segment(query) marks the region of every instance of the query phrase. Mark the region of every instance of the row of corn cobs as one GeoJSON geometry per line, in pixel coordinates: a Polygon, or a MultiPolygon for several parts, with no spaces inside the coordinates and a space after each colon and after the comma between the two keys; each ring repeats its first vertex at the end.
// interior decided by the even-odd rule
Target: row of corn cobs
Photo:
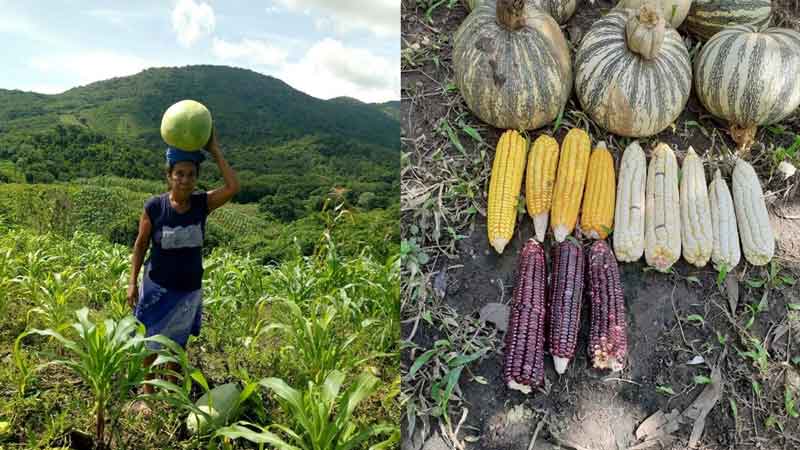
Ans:
{"type": "Polygon", "coordinates": [[[498,142],[490,181],[487,226],[490,243],[500,254],[512,238],[517,214],[517,204],[525,171],[525,195],[528,213],[532,217],[537,240],[543,241],[549,223],[556,241],[561,243],[574,230],[582,203],[580,228],[583,235],[595,239],[605,239],[613,231],[614,250],[619,261],[636,261],[645,253],[647,263],[660,271],[668,271],[682,253],[687,262],[702,268],[710,258],[716,267],[731,269],[738,264],[742,249],[747,260],[754,265],[766,265],[773,256],[775,244],[760,183],[752,166],[739,158],[732,175],[733,198],[718,169],[712,182],[707,188],[702,161],[690,146],[684,161],[680,182],[676,157],[668,144],[659,143],[653,151],[648,171],[643,149],[635,142],[626,147],[620,163],[619,186],[615,184],[614,159],[601,141],[590,155],[590,138],[582,129],[569,130],[561,146],[550,136],[542,135],[535,140],[528,156],[526,140],[514,130],[505,131],[498,142]]]}
{"type": "Polygon", "coordinates": [[[591,245],[587,261],[585,261],[582,246],[574,240],[567,240],[553,246],[552,262],[553,272],[548,286],[544,250],[536,240],[530,238],[521,252],[505,341],[504,367],[503,374],[505,382],[510,388],[529,393],[533,387],[541,385],[544,380],[544,350],[547,342],[557,373],[564,373],[569,361],[575,355],[584,291],[584,282],[588,283],[588,297],[590,301],[591,326],[588,350],[594,368],[617,370],[623,369],[627,346],[624,300],[617,262],[605,240],[598,240],[591,245]]]}

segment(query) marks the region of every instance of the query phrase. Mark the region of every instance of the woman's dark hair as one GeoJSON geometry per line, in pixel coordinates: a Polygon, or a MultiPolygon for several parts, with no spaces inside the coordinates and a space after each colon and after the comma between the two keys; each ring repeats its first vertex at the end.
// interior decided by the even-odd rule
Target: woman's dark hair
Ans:
{"type": "MultiPolygon", "coordinates": [[[[165,171],[167,175],[171,175],[172,171],[174,170],[175,164],[165,163],[165,171]]],[[[200,164],[196,162],[193,162],[194,165],[196,169],[196,174],[199,178],[200,172],[200,164]]]]}

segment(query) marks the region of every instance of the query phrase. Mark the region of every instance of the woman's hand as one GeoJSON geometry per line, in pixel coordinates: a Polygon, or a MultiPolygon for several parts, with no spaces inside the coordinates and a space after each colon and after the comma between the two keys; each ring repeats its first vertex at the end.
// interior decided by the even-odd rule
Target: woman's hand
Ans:
{"type": "Polygon", "coordinates": [[[135,283],[129,284],[127,294],[127,301],[129,306],[133,309],[135,308],[138,298],[138,290],[139,292],[138,285],[135,283]]]}
{"type": "Polygon", "coordinates": [[[240,191],[240,185],[236,175],[223,156],[217,142],[217,135],[215,129],[212,128],[212,132],[208,142],[204,148],[209,151],[216,162],[224,179],[224,186],[208,192],[208,207],[209,213],[220,207],[232,199],[234,195],[240,191]]]}
{"type": "Polygon", "coordinates": [[[208,142],[204,147],[207,151],[213,155],[218,152],[219,152],[219,148],[217,140],[216,133],[214,128],[212,128],[211,134],[208,142]]]}

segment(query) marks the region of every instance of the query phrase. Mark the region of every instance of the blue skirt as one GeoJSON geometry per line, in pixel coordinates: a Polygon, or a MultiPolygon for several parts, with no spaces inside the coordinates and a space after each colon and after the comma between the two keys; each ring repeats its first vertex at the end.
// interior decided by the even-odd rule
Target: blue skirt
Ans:
{"type": "MultiPolygon", "coordinates": [[[[185,349],[190,335],[199,336],[202,317],[202,290],[186,291],[173,290],[164,288],[149,278],[150,264],[146,264],[142,282],[139,292],[139,298],[134,313],[135,317],[145,325],[147,337],[160,334],[169,338],[185,349]]],[[[155,350],[160,349],[161,345],[153,342],[148,342],[148,347],[155,350]]]]}

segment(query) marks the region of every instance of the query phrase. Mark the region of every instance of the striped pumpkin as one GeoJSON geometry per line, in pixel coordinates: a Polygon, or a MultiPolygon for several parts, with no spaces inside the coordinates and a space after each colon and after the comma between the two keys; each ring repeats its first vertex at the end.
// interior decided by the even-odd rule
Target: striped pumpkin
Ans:
{"type": "Polygon", "coordinates": [[[685,21],[688,31],[706,41],[724,28],[737,25],[751,25],[758,29],[764,29],[769,23],[771,11],[771,0],[693,0],[691,7],[685,21]]]}
{"type": "Polygon", "coordinates": [[[692,0],[656,0],[655,2],[652,0],[620,0],[617,6],[618,8],[637,9],[646,3],[654,3],[659,9],[663,18],[665,19],[667,24],[673,28],[677,28],[683,23],[687,16],[692,0]]]}
{"type": "Polygon", "coordinates": [[[699,99],[708,111],[716,117],[727,120],[732,127],[731,134],[741,147],[747,148],[754,138],[757,126],[775,123],[790,115],[800,104],[800,84],[797,77],[800,72],[800,33],[789,29],[773,28],[758,33],[753,27],[744,25],[728,28],[714,35],[704,46],[695,60],[695,91],[699,99]]]}
{"type": "Polygon", "coordinates": [[[674,29],[666,28],[657,11],[646,5],[637,11],[629,9],[615,9],[595,22],[580,44],[575,61],[575,88],[583,109],[600,126],[613,133],[624,136],[643,137],[654,135],[669,126],[678,116],[687,102],[691,86],[692,73],[688,53],[679,34],[674,29]]]}
{"type": "MultiPolygon", "coordinates": [[[[526,4],[535,8],[541,9],[549,14],[560,24],[566,23],[571,17],[575,11],[576,7],[576,0],[526,0],[526,4]]],[[[469,11],[475,9],[476,5],[487,0],[462,0],[469,11]]]]}
{"type": "Polygon", "coordinates": [[[554,121],[565,105],[571,93],[572,75],[569,50],[565,39],[556,21],[542,11],[525,6],[525,0],[497,0],[496,4],[491,1],[482,2],[462,23],[455,34],[452,54],[455,83],[470,110],[481,120],[498,128],[509,129],[535,129],[554,121]]]}

